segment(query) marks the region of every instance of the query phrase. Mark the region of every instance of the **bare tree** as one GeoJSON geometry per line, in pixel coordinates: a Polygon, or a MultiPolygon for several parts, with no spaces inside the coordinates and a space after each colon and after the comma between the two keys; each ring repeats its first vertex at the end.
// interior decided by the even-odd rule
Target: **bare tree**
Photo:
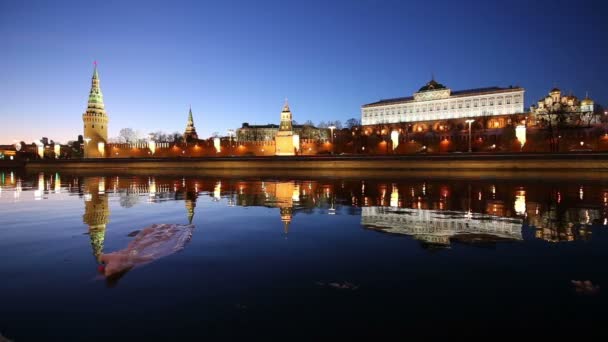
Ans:
{"type": "Polygon", "coordinates": [[[346,127],[350,129],[352,129],[352,128],[360,125],[360,121],[354,118],[351,118],[346,121],[345,126],[346,127]]]}
{"type": "Polygon", "coordinates": [[[558,103],[551,107],[547,109],[546,112],[538,114],[537,115],[540,126],[547,130],[549,142],[550,152],[558,152],[559,150],[560,131],[566,124],[568,120],[574,113],[568,112],[558,103]]]}
{"type": "Polygon", "coordinates": [[[172,142],[179,143],[184,142],[184,138],[182,134],[180,132],[176,131],[171,134],[172,140],[172,142]]]}
{"type": "Polygon", "coordinates": [[[133,129],[129,128],[124,128],[119,131],[119,138],[121,142],[129,143],[136,142],[137,140],[137,134],[133,129]]]}

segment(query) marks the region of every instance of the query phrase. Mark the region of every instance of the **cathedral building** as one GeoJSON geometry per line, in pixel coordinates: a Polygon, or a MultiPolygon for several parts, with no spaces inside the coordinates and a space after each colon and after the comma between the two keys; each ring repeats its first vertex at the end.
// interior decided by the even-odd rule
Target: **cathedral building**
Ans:
{"type": "Polygon", "coordinates": [[[376,102],[363,105],[361,109],[361,125],[369,125],[442,120],[482,117],[501,115],[519,114],[524,112],[524,89],[520,87],[510,87],[506,88],[494,87],[454,91],[433,79],[411,96],[381,100],[376,102]]]}
{"type": "Polygon", "coordinates": [[[563,95],[560,89],[557,88],[553,88],[546,97],[539,100],[536,105],[531,106],[531,114],[540,115],[546,114],[552,111],[557,111],[562,110],[571,113],[593,113],[596,109],[594,101],[587,96],[581,101],[575,96],[571,94],[569,95],[563,95]]]}
{"type": "Polygon", "coordinates": [[[184,140],[187,142],[198,140],[198,137],[195,126],[194,126],[192,110],[190,106],[190,108],[186,127],[184,134],[184,140]]]}
{"type": "Polygon", "coordinates": [[[84,132],[83,135],[85,143],[84,150],[84,158],[101,158],[105,157],[105,150],[108,139],[108,125],[109,119],[104,107],[103,96],[100,87],[100,82],[96,62],[95,65],[92,80],[92,84],[89,96],[87,109],[83,115],[84,132]]]}

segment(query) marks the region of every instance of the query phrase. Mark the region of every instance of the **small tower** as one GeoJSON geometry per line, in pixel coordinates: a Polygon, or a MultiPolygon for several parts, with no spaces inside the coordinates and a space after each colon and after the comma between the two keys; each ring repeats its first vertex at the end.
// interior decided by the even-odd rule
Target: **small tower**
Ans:
{"type": "Polygon", "coordinates": [[[292,112],[291,113],[287,99],[286,100],[281,113],[281,119],[278,131],[275,138],[275,142],[276,146],[275,155],[288,156],[296,155],[295,154],[293,139],[292,112]]]}
{"type": "Polygon", "coordinates": [[[198,140],[198,136],[194,125],[192,111],[190,106],[190,108],[187,123],[184,135],[184,140],[188,142],[194,140],[198,140]]]}
{"type": "Polygon", "coordinates": [[[86,111],[83,115],[84,133],[83,135],[85,143],[84,148],[84,158],[105,158],[105,146],[107,143],[108,136],[107,132],[109,119],[104,107],[103,96],[100,87],[100,82],[97,69],[97,64],[95,61],[91,88],[88,101],[88,105],[86,111]]]}

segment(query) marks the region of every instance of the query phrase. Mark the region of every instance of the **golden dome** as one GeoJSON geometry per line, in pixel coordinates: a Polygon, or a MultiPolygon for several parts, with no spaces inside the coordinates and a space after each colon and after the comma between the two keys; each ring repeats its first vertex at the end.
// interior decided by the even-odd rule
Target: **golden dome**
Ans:
{"type": "Polygon", "coordinates": [[[588,97],[587,97],[581,101],[581,105],[583,106],[592,105],[594,104],[593,100],[588,97]]]}
{"type": "Polygon", "coordinates": [[[555,93],[561,93],[561,90],[557,88],[553,88],[550,92],[550,94],[555,93]]]}

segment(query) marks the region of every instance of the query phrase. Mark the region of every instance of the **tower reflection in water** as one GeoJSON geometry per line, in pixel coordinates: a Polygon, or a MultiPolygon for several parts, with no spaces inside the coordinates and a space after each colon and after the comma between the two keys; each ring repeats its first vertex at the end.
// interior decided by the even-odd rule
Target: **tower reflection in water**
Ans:
{"type": "Polygon", "coordinates": [[[80,193],[84,199],[84,222],[88,228],[93,254],[97,261],[104,250],[105,233],[110,223],[110,202],[116,200],[120,206],[127,208],[147,203],[153,204],[176,200],[184,202],[185,223],[192,223],[196,215],[198,199],[206,196],[211,200],[227,206],[261,206],[277,209],[277,220],[285,234],[289,232],[297,215],[305,214],[326,215],[361,215],[361,225],[368,229],[387,233],[412,236],[427,246],[448,246],[454,241],[473,243],[494,243],[507,240],[518,241],[528,237],[522,234],[522,225],[534,233],[530,237],[552,242],[587,240],[592,236],[592,225],[606,225],[608,221],[608,189],[594,184],[578,184],[573,182],[543,183],[522,182],[515,180],[503,182],[477,181],[405,180],[378,181],[374,180],[246,180],[206,177],[163,177],[115,176],[81,177],[58,173],[21,175],[16,172],[0,172],[0,201],[18,201],[29,198],[44,200],[71,193],[80,193]]]}
{"type": "Polygon", "coordinates": [[[88,232],[90,237],[93,254],[98,263],[100,263],[104,244],[107,224],[109,223],[110,211],[108,203],[108,194],[106,194],[106,186],[105,177],[88,177],[83,180],[85,210],[84,209],[83,221],[88,227],[88,232]]]}

